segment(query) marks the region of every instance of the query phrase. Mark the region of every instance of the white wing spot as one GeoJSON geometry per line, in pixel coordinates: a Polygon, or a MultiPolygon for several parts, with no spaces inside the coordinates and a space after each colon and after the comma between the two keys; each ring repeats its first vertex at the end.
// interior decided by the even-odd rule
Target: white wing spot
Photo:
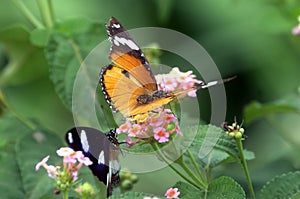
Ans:
{"type": "Polygon", "coordinates": [[[113,24],[112,26],[116,28],[120,28],[121,27],[120,24],[113,24]]]}
{"type": "MultiPolygon", "coordinates": [[[[119,46],[120,44],[115,38],[113,41],[116,46],[119,46]]],[[[124,45],[124,44],[123,43],[123,45],[124,45]]]]}
{"type": "Polygon", "coordinates": [[[213,81],[208,83],[205,85],[201,87],[203,88],[207,88],[215,85],[219,82],[217,81],[213,81]]]}
{"type": "Polygon", "coordinates": [[[69,143],[73,143],[73,140],[72,133],[69,132],[68,135],[68,139],[69,143]]]}
{"type": "Polygon", "coordinates": [[[115,45],[119,46],[120,42],[122,45],[126,45],[130,48],[134,50],[139,50],[139,48],[132,40],[128,40],[124,38],[121,38],[117,36],[115,36],[114,41],[115,45]]]}
{"type": "Polygon", "coordinates": [[[86,134],[87,133],[83,130],[82,129],[80,136],[82,147],[84,151],[84,152],[88,152],[89,150],[89,146],[86,134]]]}
{"type": "Polygon", "coordinates": [[[111,173],[109,173],[111,172],[107,173],[107,182],[106,186],[107,188],[111,180],[111,173]]]}
{"type": "Polygon", "coordinates": [[[105,164],[105,162],[104,151],[102,150],[99,155],[98,160],[98,164],[105,164]]]}

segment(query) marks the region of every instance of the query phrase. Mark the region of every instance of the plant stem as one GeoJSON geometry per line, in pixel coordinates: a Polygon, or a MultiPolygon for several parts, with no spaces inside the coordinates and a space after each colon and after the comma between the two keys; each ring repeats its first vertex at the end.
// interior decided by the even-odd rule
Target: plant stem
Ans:
{"type": "Polygon", "coordinates": [[[189,158],[190,158],[195,169],[201,179],[202,182],[205,182],[205,179],[200,170],[196,162],[194,157],[191,153],[189,149],[187,149],[187,154],[189,158]]]}
{"type": "Polygon", "coordinates": [[[18,0],[12,0],[12,1],[15,5],[23,14],[36,28],[40,29],[44,28],[43,24],[38,20],[35,17],[28,9],[24,4],[22,1],[18,0]]]}
{"type": "Polygon", "coordinates": [[[245,173],[247,180],[247,182],[250,193],[252,199],[255,199],[255,195],[253,187],[248,168],[247,163],[244,156],[243,149],[242,140],[240,139],[235,139],[237,144],[239,153],[241,157],[241,163],[245,173]]]}
{"type": "Polygon", "coordinates": [[[192,171],[190,170],[182,159],[182,157],[181,157],[175,162],[177,163],[181,166],[188,175],[203,188],[207,188],[207,186],[205,182],[198,179],[192,171]]]}
{"type": "Polygon", "coordinates": [[[202,188],[201,187],[192,181],[187,177],[184,175],[170,163],[161,151],[159,147],[158,146],[157,142],[156,141],[153,145],[152,143],[152,147],[156,150],[158,154],[170,167],[173,171],[174,171],[185,180],[194,186],[198,188],[202,188]]]}
{"type": "Polygon", "coordinates": [[[37,0],[37,4],[38,4],[41,16],[43,21],[46,26],[47,27],[49,28],[53,26],[52,16],[51,15],[49,6],[49,2],[44,0],[37,0]]]}
{"type": "Polygon", "coordinates": [[[55,17],[53,8],[52,4],[52,0],[47,0],[48,7],[49,13],[50,18],[52,22],[52,26],[55,21],[55,17]]]}
{"type": "Polygon", "coordinates": [[[34,124],[29,120],[28,120],[15,111],[8,103],[2,91],[0,89],[0,99],[4,106],[4,108],[8,109],[18,120],[28,127],[33,130],[36,130],[37,128],[35,124],[34,124]]]}
{"type": "Polygon", "coordinates": [[[63,194],[63,199],[68,199],[68,191],[64,191],[63,194]]]}

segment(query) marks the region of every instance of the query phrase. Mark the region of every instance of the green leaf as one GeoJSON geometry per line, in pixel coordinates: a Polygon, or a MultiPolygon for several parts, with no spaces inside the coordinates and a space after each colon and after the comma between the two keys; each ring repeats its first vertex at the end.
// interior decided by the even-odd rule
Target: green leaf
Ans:
{"type": "Polygon", "coordinates": [[[204,198],[204,195],[203,190],[200,190],[189,184],[185,182],[179,181],[172,187],[177,187],[180,192],[179,198],[184,199],[191,199],[200,198],[198,199],[204,198]]]}
{"type": "Polygon", "coordinates": [[[241,199],[246,198],[245,193],[241,186],[235,181],[231,178],[229,177],[223,176],[221,177],[216,179],[212,181],[209,185],[207,190],[201,190],[197,189],[189,184],[184,182],[178,182],[172,187],[176,187],[179,189],[180,193],[179,197],[182,199],[193,199],[197,198],[216,199],[222,198],[223,199],[241,199]]]}
{"type": "Polygon", "coordinates": [[[53,179],[49,178],[46,171],[42,167],[39,171],[35,172],[35,165],[48,155],[50,155],[50,160],[49,158],[48,164],[55,165],[62,165],[62,158],[59,158],[56,154],[56,150],[64,145],[61,141],[59,137],[55,135],[44,130],[41,130],[27,135],[21,139],[16,146],[16,157],[19,167],[20,174],[22,179],[23,187],[26,193],[26,198],[39,198],[45,194],[53,192],[54,188],[52,184],[53,179]]]}
{"type": "Polygon", "coordinates": [[[249,151],[246,149],[244,149],[243,152],[246,160],[251,160],[255,159],[255,155],[254,152],[250,151],[249,151]]]}
{"type": "Polygon", "coordinates": [[[15,156],[14,144],[10,144],[0,148],[1,152],[0,159],[1,168],[0,169],[0,188],[1,196],[4,198],[8,198],[21,199],[26,198],[22,183],[18,165],[15,156]]]}
{"type": "Polygon", "coordinates": [[[12,114],[5,113],[0,119],[0,139],[2,142],[0,148],[2,152],[0,156],[1,169],[0,170],[0,179],[1,183],[0,186],[1,196],[5,198],[31,198],[29,193],[34,192],[34,189],[40,186],[36,191],[40,193],[38,198],[42,197],[47,191],[53,192],[49,188],[49,183],[47,175],[44,170],[43,177],[45,181],[38,181],[42,175],[42,172],[35,172],[35,164],[38,162],[49,153],[51,148],[51,152],[53,155],[56,149],[52,148],[61,143],[58,137],[52,139],[48,138],[48,133],[42,134],[32,130],[17,119],[12,114]],[[48,189],[42,193],[47,187],[48,189]],[[36,185],[28,188],[31,185],[36,185]]]}
{"type": "Polygon", "coordinates": [[[208,199],[220,199],[218,198],[227,199],[240,199],[247,198],[243,189],[236,181],[231,178],[226,176],[223,176],[213,180],[211,184],[209,184],[207,196],[208,199]]]}
{"type": "Polygon", "coordinates": [[[14,116],[13,115],[8,113],[4,113],[0,119],[0,139],[3,143],[3,141],[7,143],[16,143],[18,139],[31,132],[31,129],[30,129],[22,123],[14,116]]]}
{"type": "Polygon", "coordinates": [[[300,96],[298,95],[292,95],[279,100],[277,100],[277,101],[264,104],[262,104],[258,102],[253,102],[249,104],[245,107],[244,112],[245,123],[248,124],[256,120],[267,116],[272,114],[283,113],[289,113],[294,112],[299,113],[300,111],[300,96]]]}
{"type": "Polygon", "coordinates": [[[300,172],[298,171],[296,172],[292,172],[285,174],[283,174],[274,178],[265,185],[262,189],[260,193],[260,198],[269,199],[282,199],[297,198],[298,195],[299,197],[300,191],[300,172]]]}
{"type": "MultiPolygon", "coordinates": [[[[51,36],[48,44],[46,47],[46,56],[48,61],[50,65],[50,77],[54,84],[56,91],[63,102],[67,108],[71,109],[72,105],[72,98],[74,82],[77,72],[84,59],[91,51],[105,37],[104,26],[103,24],[93,23],[85,19],[74,19],[66,21],[60,23],[55,26],[55,29],[51,36]]],[[[93,74],[97,80],[100,70],[100,66],[97,65],[97,72],[93,74]]],[[[88,82],[84,82],[84,84],[88,84],[88,82]]],[[[84,86],[89,86],[87,85],[81,85],[84,86]]],[[[94,82],[95,84],[98,82],[94,82]]]]}
{"type": "Polygon", "coordinates": [[[141,199],[146,196],[152,197],[156,197],[161,198],[152,194],[150,194],[139,192],[126,192],[126,193],[118,195],[113,195],[108,198],[111,199],[121,199],[119,198],[126,199],[141,199]]]}
{"type": "Polygon", "coordinates": [[[30,40],[33,45],[40,47],[45,47],[47,44],[49,40],[49,38],[51,34],[51,30],[49,29],[37,29],[33,30],[30,34],[30,40]]]}
{"type": "Polygon", "coordinates": [[[24,27],[20,25],[16,25],[0,30],[0,41],[4,44],[4,48],[8,57],[8,63],[2,70],[0,77],[0,86],[17,85],[23,84],[37,79],[46,74],[48,69],[48,66],[45,60],[44,55],[43,49],[32,46],[29,40],[30,35],[28,30],[24,27]]]}
{"type": "MultiPolygon", "coordinates": [[[[200,125],[194,138],[191,136],[193,139],[189,149],[194,157],[196,157],[204,167],[208,166],[212,168],[224,162],[238,161],[240,157],[236,144],[233,138],[227,136],[221,128],[210,125],[200,125]]],[[[195,131],[195,127],[191,127],[186,131],[188,137],[191,133],[191,132],[195,131]]],[[[188,163],[188,158],[185,152],[185,159],[188,163]]],[[[251,154],[248,155],[251,156],[251,154]]]]}

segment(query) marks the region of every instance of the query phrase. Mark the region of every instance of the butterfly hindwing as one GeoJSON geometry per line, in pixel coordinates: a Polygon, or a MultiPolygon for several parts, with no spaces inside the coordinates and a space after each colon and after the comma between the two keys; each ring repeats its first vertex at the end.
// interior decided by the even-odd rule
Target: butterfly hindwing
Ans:
{"type": "Polygon", "coordinates": [[[113,140],[112,136],[116,132],[111,131],[108,135],[96,129],[88,127],[75,127],[66,132],[66,142],[68,143],[69,147],[76,151],[82,151],[84,155],[90,159],[93,163],[89,167],[93,174],[102,182],[107,186],[107,194],[111,196],[112,188],[112,184],[115,184],[119,182],[119,173],[120,167],[118,161],[118,148],[117,143],[112,142],[113,140]]]}

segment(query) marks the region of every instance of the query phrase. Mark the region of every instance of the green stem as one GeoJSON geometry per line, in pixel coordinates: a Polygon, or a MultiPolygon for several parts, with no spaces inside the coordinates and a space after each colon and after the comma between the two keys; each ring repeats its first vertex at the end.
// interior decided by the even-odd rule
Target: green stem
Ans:
{"type": "Polygon", "coordinates": [[[21,122],[28,127],[33,130],[36,130],[37,129],[36,125],[29,120],[28,120],[15,111],[8,103],[2,91],[0,89],[0,99],[6,109],[7,109],[21,122]]]}
{"type": "Polygon", "coordinates": [[[211,170],[209,166],[205,169],[206,173],[206,182],[209,184],[211,180],[211,170]]]}
{"type": "Polygon", "coordinates": [[[202,188],[201,187],[192,181],[187,177],[184,175],[170,163],[161,151],[159,147],[158,146],[157,142],[156,141],[153,145],[152,143],[152,147],[156,150],[158,154],[170,167],[173,171],[174,171],[185,180],[194,186],[198,188],[202,188]]]}
{"type": "Polygon", "coordinates": [[[244,156],[243,149],[242,140],[240,139],[236,139],[236,141],[239,153],[241,157],[241,163],[245,173],[247,180],[247,182],[250,193],[252,199],[255,199],[255,195],[253,187],[248,168],[247,163],[244,156]]]}
{"type": "Polygon", "coordinates": [[[68,199],[68,191],[64,191],[63,194],[63,199],[68,199]]]}
{"type": "Polygon", "coordinates": [[[55,17],[53,8],[52,4],[52,0],[47,0],[48,7],[49,11],[49,15],[52,22],[52,26],[55,21],[55,17]]]}
{"type": "Polygon", "coordinates": [[[51,15],[49,6],[49,2],[44,0],[37,0],[37,4],[38,4],[41,16],[43,21],[46,26],[47,27],[49,28],[53,26],[52,16],[51,15]]]}
{"type": "Polygon", "coordinates": [[[38,20],[35,17],[28,9],[21,0],[12,0],[12,1],[15,5],[23,14],[36,28],[40,29],[44,28],[43,24],[38,20]]]}
{"type": "Polygon", "coordinates": [[[197,173],[201,179],[202,182],[205,182],[205,179],[200,170],[196,162],[194,157],[191,153],[189,149],[187,149],[187,154],[189,158],[190,158],[195,169],[197,173]]]}
{"type": "Polygon", "coordinates": [[[181,157],[175,162],[178,163],[180,165],[189,176],[203,188],[207,188],[207,186],[205,182],[200,180],[195,176],[194,171],[193,173],[189,167],[188,167],[182,159],[181,157]]]}

